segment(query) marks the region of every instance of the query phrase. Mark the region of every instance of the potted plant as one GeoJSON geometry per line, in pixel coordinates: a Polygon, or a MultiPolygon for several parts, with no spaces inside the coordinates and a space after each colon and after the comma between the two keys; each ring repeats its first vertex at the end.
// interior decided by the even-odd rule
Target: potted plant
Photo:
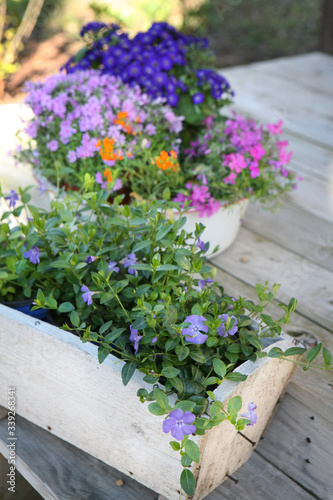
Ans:
{"type": "MultiPolygon", "coordinates": [[[[213,280],[214,271],[207,263],[199,241],[204,227],[198,223],[194,233],[187,234],[182,228],[186,218],[170,221],[162,215],[168,206],[166,201],[121,206],[118,197],[111,206],[107,201],[108,193],[104,190],[95,191],[94,179],[87,174],[82,191],[72,193],[65,200],[52,202],[52,221],[62,220],[53,231],[51,226],[46,236],[54,257],[50,265],[56,272],[58,287],[46,287],[37,293],[36,306],[52,309],[54,319],[67,333],[51,326],[36,326],[29,320],[3,311],[5,330],[0,330],[1,376],[20,386],[20,372],[26,370],[28,359],[18,359],[15,374],[6,361],[11,351],[20,345],[33,352],[33,363],[29,356],[28,383],[24,385],[25,397],[20,399],[20,413],[40,425],[52,429],[55,433],[173,499],[183,490],[187,495],[202,498],[250,455],[252,447],[239,432],[256,441],[264,430],[277,400],[293,372],[293,364],[283,363],[282,358],[296,362],[305,349],[293,345],[291,339],[279,341],[282,329],[297,305],[294,298],[283,308],[283,316],[276,321],[263,312],[276,293],[278,284],[270,291],[264,286],[257,285],[258,300],[256,304],[241,297],[236,299],[225,294],[222,286],[213,280]],[[46,390],[52,392],[52,401],[39,405],[36,399],[43,398],[46,390]],[[220,447],[217,463],[214,445],[221,437],[225,440],[220,447]],[[162,480],[161,475],[167,464],[170,474],[162,480]],[[141,403],[148,403],[147,420],[141,403]],[[211,475],[218,467],[220,471],[211,482],[211,475]],[[161,474],[151,474],[151,467],[156,467],[161,474]],[[223,452],[229,457],[222,468],[223,452]],[[175,451],[181,454],[181,461],[174,458],[175,451]],[[121,380],[127,388],[119,391],[121,380]],[[11,344],[5,341],[11,331],[11,344]]],[[[323,346],[319,345],[308,352],[304,368],[318,355],[323,346]]],[[[325,347],[323,351],[325,369],[332,369],[332,357],[325,347]]],[[[34,226],[41,239],[45,233],[36,216],[34,226]]],[[[4,395],[0,394],[0,403],[4,404],[4,395]]]]}

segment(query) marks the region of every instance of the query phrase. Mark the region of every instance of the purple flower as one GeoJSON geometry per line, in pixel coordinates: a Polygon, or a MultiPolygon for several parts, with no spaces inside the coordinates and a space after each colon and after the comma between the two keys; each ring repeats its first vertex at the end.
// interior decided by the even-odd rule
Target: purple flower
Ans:
{"type": "Polygon", "coordinates": [[[140,340],[144,337],[139,335],[138,334],[138,330],[132,328],[132,325],[130,325],[130,328],[131,334],[129,338],[129,340],[133,342],[134,344],[135,355],[138,351],[139,345],[140,340]]]}
{"type": "Polygon", "coordinates": [[[194,315],[189,315],[185,320],[185,322],[189,322],[192,326],[183,329],[181,333],[185,336],[186,341],[196,344],[203,344],[207,340],[208,336],[204,334],[200,333],[201,331],[208,332],[208,326],[202,322],[207,320],[204,316],[194,315]]]}
{"type": "Polygon", "coordinates": [[[97,259],[99,258],[97,256],[93,256],[91,255],[87,257],[86,262],[90,264],[91,263],[92,263],[97,259]]]}
{"type": "Polygon", "coordinates": [[[47,146],[51,152],[54,152],[58,150],[59,145],[58,141],[54,139],[47,143],[47,146]]]}
{"type": "Polygon", "coordinates": [[[239,415],[250,420],[250,423],[246,425],[250,425],[253,426],[257,421],[257,415],[255,412],[257,406],[252,402],[248,404],[248,412],[244,414],[239,415]]]}
{"type": "Polygon", "coordinates": [[[111,271],[117,273],[119,272],[119,267],[117,266],[117,262],[113,261],[110,261],[108,264],[108,271],[111,272],[111,271]]]}
{"type": "Polygon", "coordinates": [[[199,104],[203,103],[204,99],[204,94],[200,92],[195,94],[192,97],[192,102],[195,104],[199,104]]]}
{"type": "Polygon", "coordinates": [[[127,268],[128,268],[128,273],[131,274],[137,275],[137,271],[131,268],[131,266],[137,264],[137,260],[135,254],[136,253],[129,253],[125,258],[124,263],[124,267],[127,268]]]}
{"type": "Polygon", "coordinates": [[[76,160],[77,159],[76,152],[71,150],[71,151],[68,152],[67,157],[70,163],[74,163],[76,160]]]}
{"type": "Polygon", "coordinates": [[[93,292],[89,290],[89,289],[86,285],[82,285],[81,290],[81,291],[85,293],[82,294],[83,301],[87,303],[87,305],[92,305],[92,296],[98,292],[93,292]]]}
{"type": "Polygon", "coordinates": [[[221,315],[217,316],[223,320],[222,324],[218,327],[217,331],[219,336],[226,337],[229,335],[234,335],[238,330],[238,326],[237,328],[238,321],[236,317],[234,316],[230,316],[227,314],[223,314],[221,315]],[[227,323],[229,319],[229,324],[231,320],[234,320],[234,326],[230,327],[229,325],[227,329],[227,323]]]}
{"type": "Polygon", "coordinates": [[[198,283],[198,287],[202,289],[206,289],[207,288],[207,284],[212,283],[215,281],[212,279],[201,279],[198,283]]]}
{"type": "Polygon", "coordinates": [[[19,197],[15,191],[16,190],[11,190],[10,192],[11,194],[4,199],[9,200],[9,207],[11,208],[15,208],[16,203],[19,199],[19,197]]]}
{"type": "Polygon", "coordinates": [[[198,239],[195,246],[199,248],[202,252],[203,250],[204,252],[205,248],[206,243],[199,238],[198,239]]]}
{"type": "Polygon", "coordinates": [[[158,338],[156,335],[152,340],[152,342],[153,344],[157,342],[158,338]]]}
{"type": "MultiPolygon", "coordinates": [[[[36,246],[32,246],[30,250],[25,252],[24,254],[24,258],[29,258],[30,262],[31,262],[34,264],[40,263],[39,254],[40,252],[38,247],[36,246]]],[[[25,245],[26,247],[26,244],[25,245]]]]}
{"type": "Polygon", "coordinates": [[[195,415],[189,411],[184,412],[184,411],[180,409],[175,410],[171,411],[167,419],[163,423],[163,432],[168,434],[171,430],[171,435],[176,439],[180,441],[184,438],[184,434],[189,435],[196,431],[196,427],[193,423],[195,420],[195,415]]]}

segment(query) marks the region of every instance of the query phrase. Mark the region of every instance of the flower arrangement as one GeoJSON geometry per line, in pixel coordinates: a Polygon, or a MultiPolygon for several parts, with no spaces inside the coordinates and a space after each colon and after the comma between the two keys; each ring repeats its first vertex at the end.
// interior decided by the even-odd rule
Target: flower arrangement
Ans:
{"type": "Polygon", "coordinates": [[[94,22],[87,24],[80,33],[87,45],[65,64],[64,68],[70,73],[90,68],[101,69],[103,73],[114,75],[121,78],[123,82],[133,86],[139,85],[152,99],[159,97],[165,98],[168,104],[173,107],[176,113],[185,117],[186,124],[199,125],[205,117],[212,113],[217,114],[219,109],[224,105],[230,103],[233,93],[227,80],[212,68],[214,58],[207,39],[189,36],[179,32],[172,26],[164,22],[156,22],[145,32],[139,33],[132,39],[115,24],[108,25],[94,22]]]}
{"type": "Polygon", "coordinates": [[[295,181],[295,174],[287,168],[293,153],[287,151],[287,141],[277,140],[276,136],[282,134],[282,120],[277,124],[270,123],[265,126],[257,124],[255,120],[233,113],[232,117],[223,119],[211,116],[204,121],[202,130],[195,141],[191,142],[190,147],[184,150],[186,157],[182,165],[186,181],[185,190],[180,191],[174,200],[183,203],[188,199],[190,206],[198,210],[200,216],[209,216],[218,211],[222,202],[231,202],[245,198],[254,197],[262,202],[273,203],[286,191],[296,188],[295,181]]]}
{"type": "MultiPolygon", "coordinates": [[[[39,260],[46,251],[48,264],[47,273],[52,277],[37,292],[35,306],[50,309],[53,313],[53,320],[66,330],[80,336],[83,342],[93,342],[98,345],[98,360],[102,363],[110,353],[125,362],[121,375],[124,385],[128,383],[136,370],[143,372],[145,382],[152,385],[152,390],[139,389],[138,396],[143,404],[147,401],[149,412],[166,418],[161,424],[161,432],[170,433],[173,439],[169,445],[180,453],[182,467],[181,486],[189,496],[194,492],[195,483],[190,464],[200,461],[200,452],[196,443],[189,438],[191,434],[202,435],[211,428],[227,420],[240,431],[247,425],[255,425],[257,417],[255,401],[244,401],[248,410],[240,414],[243,402],[240,397],[231,398],[226,408],[215,397],[212,390],[227,380],[243,381],[247,377],[237,372],[237,367],[245,360],[253,361],[264,356],[277,357],[297,362],[292,356],[303,354],[306,350],[301,347],[293,347],[284,352],[276,347],[264,353],[262,338],[280,336],[282,326],[289,322],[291,313],[295,310],[296,300],[292,298],[288,306],[281,306],[284,314],[276,321],[262,311],[274,298],[279,286],[275,284],[270,292],[266,285],[256,285],[258,299],[257,304],[242,297],[236,299],[224,293],[223,287],[214,281],[214,270],[205,262],[205,244],[199,239],[205,226],[198,224],[194,233],[187,234],[182,228],[185,222],[183,215],[175,222],[168,220],[163,213],[170,205],[165,201],[120,206],[121,197],[116,197],[112,206],[107,202],[108,192],[98,187],[93,177],[86,174],[84,184],[79,192],[71,192],[65,199],[52,201],[50,213],[31,207],[25,193],[21,192],[21,206],[12,208],[13,216],[21,209],[34,215],[28,226],[20,225],[18,241],[20,260],[39,260]],[[252,320],[254,315],[260,318],[257,323],[252,320]],[[28,244],[24,250],[24,239],[28,244]]],[[[305,370],[322,349],[324,361],[323,369],[332,369],[332,356],[321,344],[308,351],[306,363],[301,363],[305,370]]],[[[2,221],[0,233],[6,235],[8,231],[7,223],[2,221]]],[[[7,199],[15,200],[12,192],[7,199]]],[[[4,214],[4,220],[11,214],[4,214]]]]}
{"type": "Polygon", "coordinates": [[[122,84],[120,80],[107,74],[102,75],[95,71],[83,71],[68,75],[60,74],[52,76],[43,83],[29,83],[27,87],[29,92],[26,102],[32,109],[34,116],[27,124],[26,131],[30,139],[27,144],[20,147],[14,156],[18,160],[33,165],[40,173],[54,184],[70,187],[79,186],[86,172],[93,175],[98,183],[112,192],[116,192],[127,185],[146,199],[160,196],[166,186],[171,183],[176,187],[179,182],[179,168],[170,168],[166,162],[155,165],[162,152],[169,152],[175,165],[180,142],[179,133],[182,128],[182,118],[175,115],[171,108],[159,100],[152,101],[137,88],[132,88],[122,84]]]}

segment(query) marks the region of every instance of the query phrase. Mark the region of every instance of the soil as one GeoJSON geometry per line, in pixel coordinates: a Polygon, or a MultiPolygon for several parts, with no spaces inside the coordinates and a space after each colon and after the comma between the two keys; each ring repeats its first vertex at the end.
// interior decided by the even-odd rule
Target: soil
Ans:
{"type": "Polygon", "coordinates": [[[44,78],[54,73],[59,71],[60,67],[73,55],[78,51],[81,46],[81,42],[70,40],[64,33],[59,33],[44,41],[39,42],[32,40],[27,43],[25,50],[20,59],[20,66],[19,70],[5,81],[5,88],[4,92],[0,97],[0,104],[4,104],[21,101],[24,97],[24,86],[25,82],[31,80],[35,81],[41,78],[44,78]]]}

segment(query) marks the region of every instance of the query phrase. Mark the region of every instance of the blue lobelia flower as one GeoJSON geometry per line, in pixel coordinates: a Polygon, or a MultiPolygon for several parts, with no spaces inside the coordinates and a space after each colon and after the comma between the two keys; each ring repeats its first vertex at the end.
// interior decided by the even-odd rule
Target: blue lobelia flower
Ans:
{"type": "Polygon", "coordinates": [[[196,418],[194,414],[189,411],[184,412],[184,411],[180,409],[175,410],[171,411],[167,419],[163,423],[163,432],[167,433],[171,431],[171,435],[176,439],[180,441],[184,438],[184,434],[187,435],[194,433],[196,431],[196,427],[193,423],[196,418]]]}
{"type": "Polygon", "coordinates": [[[202,322],[207,320],[204,316],[194,315],[189,315],[185,320],[185,322],[189,322],[192,326],[183,329],[181,333],[185,336],[185,340],[191,343],[198,344],[203,344],[207,339],[209,335],[201,334],[202,331],[206,333],[208,332],[208,326],[202,322]]]}

